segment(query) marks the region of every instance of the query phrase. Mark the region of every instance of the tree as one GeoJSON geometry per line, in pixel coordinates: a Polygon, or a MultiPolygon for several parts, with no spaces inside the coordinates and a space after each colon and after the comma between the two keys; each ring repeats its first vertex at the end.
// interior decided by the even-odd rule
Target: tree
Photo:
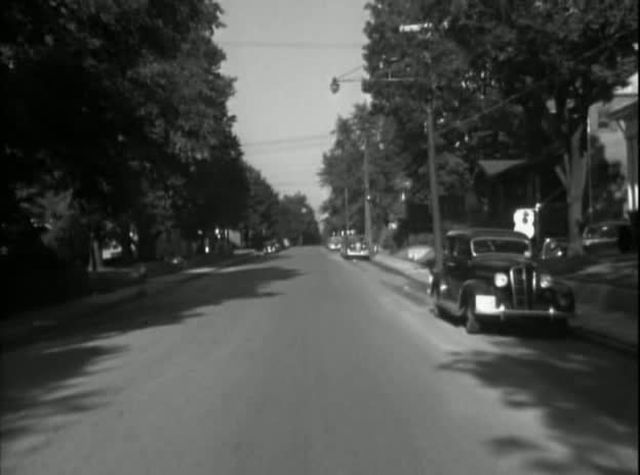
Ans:
{"type": "MultiPolygon", "coordinates": [[[[210,0],[99,1],[60,0],[6,1],[0,11],[0,95],[4,107],[0,108],[0,177],[2,245],[8,249],[20,248],[20,243],[8,241],[34,235],[68,265],[78,260],[100,266],[100,242],[115,231],[127,250],[132,229],[137,230],[139,258],[154,259],[156,238],[166,228],[190,222],[191,216],[197,216],[196,222],[234,224],[244,209],[245,178],[239,144],[232,132],[233,119],[225,106],[233,91],[233,81],[219,72],[225,55],[213,40],[216,31],[222,27],[220,5],[210,0]],[[205,175],[214,189],[201,183],[205,175]],[[46,222],[44,228],[33,223],[46,222]],[[20,232],[6,231],[18,227],[20,232]]],[[[39,265],[34,258],[34,272],[39,265]]]]}
{"type": "Polygon", "coordinates": [[[267,181],[258,170],[248,164],[245,164],[248,186],[248,198],[242,226],[244,229],[246,241],[251,243],[252,247],[261,247],[264,241],[275,236],[278,219],[279,201],[278,195],[267,181]]]}
{"type": "MultiPolygon", "coordinates": [[[[232,82],[218,71],[224,55],[211,38],[220,26],[221,9],[216,2],[203,0],[138,2],[119,2],[37,1],[27,3],[10,0],[0,14],[3,42],[0,58],[0,83],[3,93],[2,122],[10,125],[0,131],[3,194],[15,202],[17,186],[38,190],[43,196],[50,190],[71,190],[73,201],[98,239],[105,220],[115,220],[124,229],[135,219],[139,228],[152,227],[167,219],[167,210],[176,211],[185,199],[183,184],[206,163],[239,156],[239,144],[230,139],[233,120],[228,114],[226,102],[232,93],[232,82]]],[[[158,230],[141,229],[142,235],[153,236],[158,230]]]]}
{"type": "Polygon", "coordinates": [[[585,156],[587,139],[586,125],[589,106],[595,102],[609,100],[615,87],[624,84],[629,75],[638,68],[633,44],[637,42],[637,3],[628,1],[606,1],[594,2],[565,0],[530,2],[513,2],[508,9],[500,11],[487,1],[468,1],[464,9],[457,13],[449,33],[475,61],[485,63],[495,86],[505,97],[515,96],[513,100],[521,106],[527,120],[547,132],[551,149],[563,158],[556,170],[567,191],[570,254],[581,253],[579,226],[581,222],[587,163],[585,156]],[[546,107],[552,105],[551,111],[546,107]]]}
{"type": "Polygon", "coordinates": [[[467,62],[459,47],[454,42],[437,35],[422,33],[400,33],[399,28],[402,24],[422,22],[427,18],[431,20],[444,9],[436,2],[389,2],[380,0],[371,2],[366,6],[372,15],[365,28],[369,41],[365,48],[365,59],[370,79],[364,84],[373,97],[373,110],[393,118],[395,124],[394,143],[396,152],[404,156],[401,173],[413,183],[408,192],[408,200],[423,207],[430,206],[428,162],[428,139],[425,128],[426,106],[430,101],[433,106],[437,135],[433,138],[436,145],[436,170],[440,196],[459,195],[459,202],[467,192],[470,184],[468,155],[462,146],[468,139],[466,131],[456,124],[462,110],[469,112],[479,108],[477,99],[471,90],[465,86],[469,81],[462,80],[468,72],[467,62]]]}
{"type": "Polygon", "coordinates": [[[280,201],[279,205],[277,223],[277,235],[281,238],[286,238],[291,242],[299,245],[318,244],[320,241],[320,234],[317,221],[316,221],[313,210],[308,203],[305,195],[301,193],[297,193],[292,195],[284,195],[280,201]]]}
{"type": "Polygon", "coordinates": [[[588,107],[595,102],[610,99],[614,88],[625,83],[626,78],[637,68],[633,44],[637,42],[637,2],[551,0],[543,1],[494,2],[489,0],[445,1],[416,0],[406,3],[380,1],[369,3],[372,19],[365,28],[370,40],[365,53],[375,99],[390,110],[401,109],[413,117],[410,96],[424,101],[432,91],[427,85],[383,87],[374,80],[387,74],[437,78],[433,85],[436,104],[436,121],[448,125],[441,138],[449,148],[457,143],[463,154],[500,153],[509,148],[530,159],[538,159],[544,156],[557,156],[559,160],[557,171],[567,190],[568,218],[571,254],[580,253],[578,225],[581,220],[585,176],[586,122],[588,107]],[[401,35],[395,32],[401,23],[414,23],[428,21],[436,27],[429,39],[424,35],[401,35]],[[493,131],[494,139],[487,142],[477,138],[493,131]],[[553,114],[548,109],[547,104],[553,104],[553,114]]]}

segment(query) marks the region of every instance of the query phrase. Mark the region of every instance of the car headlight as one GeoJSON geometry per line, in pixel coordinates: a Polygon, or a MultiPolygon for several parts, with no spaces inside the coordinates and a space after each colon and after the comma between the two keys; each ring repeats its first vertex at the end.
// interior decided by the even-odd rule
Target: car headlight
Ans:
{"type": "Polygon", "coordinates": [[[508,277],[505,273],[499,272],[494,275],[494,285],[499,288],[501,288],[507,286],[509,281],[508,277]]]}
{"type": "Polygon", "coordinates": [[[541,273],[539,277],[540,287],[544,289],[551,287],[553,283],[551,275],[545,273],[541,273]]]}

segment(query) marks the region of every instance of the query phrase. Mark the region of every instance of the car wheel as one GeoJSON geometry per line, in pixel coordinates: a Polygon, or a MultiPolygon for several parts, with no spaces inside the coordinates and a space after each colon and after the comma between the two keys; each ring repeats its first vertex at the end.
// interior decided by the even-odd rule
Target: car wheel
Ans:
{"type": "Polygon", "coordinates": [[[569,332],[569,327],[567,319],[558,319],[560,320],[555,320],[551,322],[551,328],[552,336],[559,338],[566,338],[569,332]]]}
{"type": "Polygon", "coordinates": [[[431,280],[431,284],[429,290],[429,294],[432,298],[436,299],[440,299],[441,297],[440,284],[440,277],[438,276],[439,277],[434,276],[431,280]]]}
{"type": "Polygon", "coordinates": [[[468,334],[475,334],[480,333],[481,327],[476,317],[473,302],[473,297],[467,300],[464,310],[465,329],[468,334]]]}

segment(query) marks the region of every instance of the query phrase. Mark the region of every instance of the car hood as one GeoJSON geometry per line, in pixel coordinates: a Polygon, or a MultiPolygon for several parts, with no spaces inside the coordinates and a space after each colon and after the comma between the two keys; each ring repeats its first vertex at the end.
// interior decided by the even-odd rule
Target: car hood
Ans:
{"type": "Polygon", "coordinates": [[[473,268],[490,270],[496,272],[509,270],[513,266],[528,264],[534,266],[534,263],[528,258],[524,256],[514,254],[494,253],[488,253],[477,256],[475,256],[472,261],[473,268]]]}

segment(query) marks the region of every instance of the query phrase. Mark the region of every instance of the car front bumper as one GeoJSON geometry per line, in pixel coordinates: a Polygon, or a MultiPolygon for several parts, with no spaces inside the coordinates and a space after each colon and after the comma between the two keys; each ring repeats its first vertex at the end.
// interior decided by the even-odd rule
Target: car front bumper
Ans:
{"type": "Polygon", "coordinates": [[[349,257],[356,257],[369,258],[371,254],[367,251],[346,251],[346,256],[349,257]]]}
{"type": "Polygon", "coordinates": [[[477,295],[475,303],[475,314],[479,317],[493,317],[501,320],[522,319],[548,319],[553,320],[568,319],[574,316],[574,312],[559,310],[550,305],[545,309],[541,308],[533,309],[518,309],[508,308],[503,305],[496,306],[496,301],[494,296],[477,295]]]}
{"type": "Polygon", "coordinates": [[[485,317],[499,319],[503,321],[517,319],[543,319],[554,320],[569,319],[573,317],[574,313],[556,310],[557,309],[550,308],[546,310],[506,309],[499,308],[494,310],[488,309],[475,310],[475,314],[479,317],[485,317]]]}

